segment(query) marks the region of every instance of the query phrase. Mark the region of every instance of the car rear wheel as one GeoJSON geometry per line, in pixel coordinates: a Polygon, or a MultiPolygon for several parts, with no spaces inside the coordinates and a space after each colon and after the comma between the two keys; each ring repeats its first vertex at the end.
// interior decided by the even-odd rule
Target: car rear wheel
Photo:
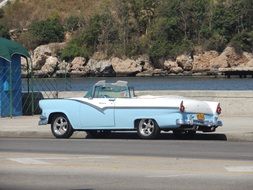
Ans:
{"type": "Polygon", "coordinates": [[[63,114],[58,114],[54,116],[51,123],[51,130],[53,135],[57,138],[70,138],[74,131],[67,117],[63,114]]]}
{"type": "Polygon", "coordinates": [[[151,119],[141,119],[138,124],[137,128],[137,132],[140,137],[144,139],[152,139],[157,137],[160,132],[160,130],[155,120],[151,119]]]}

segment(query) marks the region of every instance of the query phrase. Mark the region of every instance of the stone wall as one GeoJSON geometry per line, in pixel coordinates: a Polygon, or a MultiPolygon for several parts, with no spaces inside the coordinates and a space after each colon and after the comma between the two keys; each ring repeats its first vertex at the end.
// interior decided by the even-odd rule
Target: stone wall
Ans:
{"type": "MultiPolygon", "coordinates": [[[[184,54],[178,56],[174,59],[166,59],[162,61],[158,68],[155,67],[148,55],[142,55],[132,58],[109,57],[101,52],[97,52],[89,59],[82,57],[75,57],[72,61],[66,62],[58,57],[60,51],[65,47],[66,43],[51,43],[53,44],[43,45],[38,47],[32,52],[33,68],[35,76],[40,77],[58,77],[66,74],[67,76],[74,77],[97,76],[155,76],[178,75],[203,75],[218,74],[225,70],[253,70],[253,53],[244,52],[240,54],[236,52],[234,48],[228,47],[220,54],[215,51],[200,52],[195,55],[188,55],[184,54]]],[[[26,72],[25,61],[22,67],[24,76],[26,72]]]]}

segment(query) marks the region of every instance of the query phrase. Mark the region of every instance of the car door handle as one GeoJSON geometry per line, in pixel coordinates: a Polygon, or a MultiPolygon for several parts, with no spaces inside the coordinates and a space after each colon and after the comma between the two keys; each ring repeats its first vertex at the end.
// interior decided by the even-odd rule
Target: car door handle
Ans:
{"type": "Polygon", "coordinates": [[[115,101],[115,98],[109,98],[109,101],[115,101]]]}

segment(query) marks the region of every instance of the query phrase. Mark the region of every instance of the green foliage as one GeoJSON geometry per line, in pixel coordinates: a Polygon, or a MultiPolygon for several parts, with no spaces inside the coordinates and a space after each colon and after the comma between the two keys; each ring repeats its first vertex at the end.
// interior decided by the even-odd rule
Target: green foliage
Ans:
{"type": "Polygon", "coordinates": [[[231,41],[231,45],[238,51],[240,52],[243,51],[252,52],[253,50],[253,31],[249,32],[243,32],[236,35],[235,35],[231,41]]]}
{"type": "Polygon", "coordinates": [[[2,9],[0,9],[0,19],[4,17],[4,10],[2,9]]]}
{"type": "Polygon", "coordinates": [[[103,51],[107,52],[108,54],[112,54],[116,52],[115,48],[120,46],[118,46],[119,40],[119,33],[112,17],[108,12],[106,12],[102,14],[95,15],[91,17],[86,26],[76,37],[76,38],[70,41],[67,46],[62,52],[61,55],[62,59],[64,59],[68,60],[72,59],[76,56],[90,57],[96,50],[103,51]]]}
{"type": "Polygon", "coordinates": [[[70,41],[65,49],[64,48],[61,54],[61,58],[67,60],[73,59],[75,56],[79,56],[88,57],[92,55],[96,49],[96,48],[99,43],[99,36],[101,32],[103,22],[105,21],[105,17],[98,15],[94,15],[90,20],[86,28],[74,39],[70,41]]]}
{"type": "Polygon", "coordinates": [[[227,41],[225,37],[226,36],[223,36],[218,33],[214,33],[208,40],[207,39],[205,44],[203,44],[204,49],[209,50],[215,50],[219,52],[222,52],[224,49],[227,43],[227,41]]]}
{"type": "Polygon", "coordinates": [[[170,51],[170,55],[175,57],[176,56],[180,54],[184,54],[185,53],[189,54],[193,51],[194,47],[194,45],[192,41],[187,39],[184,39],[180,41],[172,46],[170,51]]]}
{"type": "Polygon", "coordinates": [[[34,22],[31,24],[29,30],[30,32],[36,40],[38,44],[37,45],[45,44],[53,42],[60,42],[64,40],[64,29],[62,25],[60,24],[59,20],[55,19],[48,19],[46,20],[34,22]]]}
{"type": "Polygon", "coordinates": [[[77,30],[81,27],[84,26],[84,22],[82,21],[80,17],[75,16],[71,16],[67,18],[64,25],[66,30],[67,31],[72,32],[77,30]]]}
{"type": "Polygon", "coordinates": [[[36,37],[28,31],[26,32],[21,33],[21,35],[20,35],[18,40],[21,44],[25,45],[23,46],[30,50],[35,49],[40,43],[36,37]]]}
{"type": "MultiPolygon", "coordinates": [[[[149,38],[148,43],[150,43],[148,51],[151,57],[156,58],[172,56],[175,56],[180,53],[190,50],[190,40],[186,39],[184,31],[180,29],[180,22],[181,24],[180,18],[172,13],[175,9],[174,5],[178,6],[174,4],[173,5],[169,4],[167,8],[165,13],[164,14],[161,10],[160,14],[164,15],[159,17],[158,18],[153,20],[149,29],[149,38]],[[172,14],[174,15],[169,15],[172,14]]],[[[164,9],[164,7],[161,8],[164,9]]]]}
{"type": "Polygon", "coordinates": [[[10,38],[9,33],[9,31],[7,27],[3,25],[0,24],[0,37],[7,38],[9,39],[10,38]]]}
{"type": "Polygon", "coordinates": [[[82,57],[87,57],[92,53],[88,51],[90,50],[86,48],[80,43],[78,36],[77,38],[69,42],[66,48],[64,48],[61,52],[61,57],[63,60],[67,60],[68,61],[74,58],[75,57],[81,56],[82,57]]]}
{"type": "Polygon", "coordinates": [[[228,42],[233,38],[233,36],[245,30],[249,30],[252,29],[252,10],[253,6],[252,5],[252,0],[251,3],[247,0],[241,0],[235,1],[235,0],[230,3],[219,3],[214,9],[212,20],[212,31],[224,36],[224,37],[227,43],[228,42]],[[251,12],[248,11],[251,10],[251,12]]]}
{"type": "Polygon", "coordinates": [[[236,27],[236,16],[231,9],[227,10],[221,3],[215,10],[213,18],[213,31],[215,31],[221,35],[225,36],[226,40],[228,40],[231,38],[231,34],[234,33],[235,33],[236,27]]]}
{"type": "Polygon", "coordinates": [[[4,16],[4,10],[2,9],[0,9],[0,37],[7,38],[9,39],[10,38],[9,34],[9,30],[5,23],[3,22],[1,22],[1,20],[4,16]]]}

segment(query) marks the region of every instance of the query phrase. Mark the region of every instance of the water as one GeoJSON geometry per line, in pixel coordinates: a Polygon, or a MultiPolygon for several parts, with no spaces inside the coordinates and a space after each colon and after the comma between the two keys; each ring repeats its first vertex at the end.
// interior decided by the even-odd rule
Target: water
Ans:
{"type": "MultiPolygon", "coordinates": [[[[229,79],[225,78],[203,77],[169,76],[166,77],[104,77],[106,78],[100,77],[74,78],[62,79],[63,78],[51,79],[35,79],[35,85],[34,90],[37,91],[53,90],[62,91],[82,91],[86,90],[95,83],[100,80],[105,80],[109,82],[114,82],[120,80],[128,81],[129,86],[133,86],[136,90],[213,90],[223,90],[248,91],[253,90],[253,78],[231,78],[229,79]]],[[[23,90],[26,91],[27,87],[26,81],[27,80],[23,79],[23,90]]]]}

